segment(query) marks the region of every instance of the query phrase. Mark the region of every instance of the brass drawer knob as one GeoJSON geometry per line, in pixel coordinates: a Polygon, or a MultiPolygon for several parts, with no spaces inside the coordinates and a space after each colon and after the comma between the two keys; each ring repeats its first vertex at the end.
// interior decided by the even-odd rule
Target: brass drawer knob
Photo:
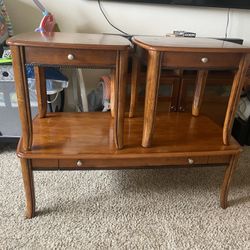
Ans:
{"type": "Polygon", "coordinates": [[[188,158],[188,162],[190,165],[194,163],[194,160],[190,158],[188,158]]]}
{"type": "Polygon", "coordinates": [[[74,60],[74,58],[75,58],[73,54],[68,54],[68,60],[74,60]]]}
{"type": "Polygon", "coordinates": [[[76,167],[81,167],[83,164],[81,160],[78,160],[76,164],[78,166],[76,167]]]}
{"type": "Polygon", "coordinates": [[[208,58],[207,57],[203,57],[201,60],[201,62],[205,64],[206,63],[208,62],[208,58]]]}

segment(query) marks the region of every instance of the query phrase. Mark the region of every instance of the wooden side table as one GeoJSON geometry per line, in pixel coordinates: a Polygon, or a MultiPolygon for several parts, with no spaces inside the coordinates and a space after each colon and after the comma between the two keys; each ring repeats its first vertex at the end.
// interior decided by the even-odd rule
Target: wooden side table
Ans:
{"type": "MultiPolygon", "coordinates": [[[[31,162],[28,155],[32,153],[37,146],[36,130],[33,125],[30,111],[29,96],[25,70],[25,65],[30,64],[34,66],[39,113],[38,117],[41,123],[53,114],[46,114],[47,107],[46,92],[46,87],[44,75],[44,66],[92,67],[101,68],[111,68],[114,75],[113,84],[113,109],[114,119],[113,136],[117,150],[123,148],[125,97],[125,88],[126,82],[128,53],[130,49],[130,42],[125,38],[118,36],[95,34],[65,33],[61,33],[42,34],[34,31],[33,33],[21,34],[11,38],[7,42],[11,49],[12,53],[17,95],[22,128],[22,137],[19,146],[18,154],[21,155],[21,160],[27,203],[27,217],[33,217],[35,208],[34,201],[34,192],[33,185],[32,168],[42,165],[44,167],[57,166],[58,164],[50,160],[50,156],[48,156],[53,150],[47,152],[42,156],[48,159],[42,163],[31,162]]],[[[43,132],[38,140],[43,142],[43,146],[40,143],[38,147],[42,147],[46,148],[47,142],[43,140],[50,128],[46,131],[46,125],[43,132]]],[[[88,119],[86,116],[86,120],[90,123],[85,127],[76,132],[80,134],[82,129],[88,130],[88,127],[94,127],[96,122],[95,119],[88,119]]],[[[66,133],[62,129],[61,132],[57,131],[54,135],[55,141],[66,133]]],[[[61,124],[55,121],[55,125],[60,130],[61,124]]],[[[74,120],[74,115],[72,116],[66,116],[68,120],[74,120]]],[[[65,126],[64,130],[71,130],[71,126],[65,126]]],[[[75,121],[76,124],[82,120],[75,121]]],[[[47,124],[47,126],[54,126],[51,124],[47,124]]],[[[81,165],[80,161],[76,164],[81,165]]],[[[82,123],[86,123],[83,119],[82,123]]]]}
{"type": "Polygon", "coordinates": [[[147,51],[148,58],[147,81],[145,103],[144,123],[142,145],[144,147],[150,147],[152,143],[154,124],[156,111],[159,82],[161,67],[179,69],[197,69],[198,71],[192,110],[193,116],[199,116],[203,96],[208,72],[208,70],[227,70],[237,69],[234,79],[223,129],[223,141],[225,145],[229,145],[229,140],[231,136],[231,130],[234,117],[247,70],[249,66],[250,56],[250,48],[227,42],[213,39],[195,38],[197,39],[162,37],[146,37],[141,36],[132,38],[134,43],[141,48],[147,51]]]}
{"type": "MultiPolygon", "coordinates": [[[[229,146],[233,144],[231,137],[231,131],[234,118],[241,91],[245,81],[245,76],[249,67],[250,59],[250,48],[235,44],[213,39],[206,39],[198,38],[194,39],[186,38],[154,37],[150,36],[135,36],[132,40],[138,48],[138,54],[136,58],[136,64],[140,61],[139,56],[147,54],[148,61],[147,66],[147,75],[143,127],[142,146],[146,148],[157,146],[157,142],[152,139],[156,135],[155,127],[159,126],[160,121],[156,114],[157,102],[160,76],[162,67],[170,69],[193,69],[198,70],[195,91],[192,108],[193,123],[204,118],[200,115],[200,109],[204,93],[207,76],[209,70],[236,70],[229,99],[223,128],[219,137],[213,137],[214,142],[219,139],[224,146],[229,146]]],[[[227,169],[221,191],[221,205],[224,209],[227,205],[226,198],[230,181],[238,158],[239,152],[231,153],[229,165],[227,169]]],[[[175,129],[175,133],[183,133],[182,129],[187,129],[191,135],[196,134],[198,128],[190,125],[186,127],[176,125],[175,129]]],[[[203,134],[200,135],[200,142],[207,143],[204,137],[206,130],[212,129],[208,123],[199,124],[205,127],[203,134]]],[[[190,136],[190,145],[186,148],[187,152],[194,150],[195,143],[194,137],[190,136]]],[[[176,145],[180,142],[170,137],[166,139],[166,143],[171,143],[173,147],[177,147],[176,145]]],[[[204,152],[204,156],[209,152],[215,154],[215,147],[208,147],[206,152],[204,152]]],[[[135,67],[131,77],[135,79],[139,71],[135,67]]],[[[177,119],[182,116],[182,122],[185,123],[185,119],[189,116],[179,114],[177,119]]],[[[223,151],[218,150],[216,154],[222,154],[223,151]]],[[[170,128],[166,124],[166,131],[170,128]]],[[[184,136],[183,140],[187,139],[184,136]]]]}
{"type": "Polygon", "coordinates": [[[53,33],[48,36],[35,32],[34,33],[22,34],[8,40],[12,52],[14,71],[17,84],[17,92],[21,119],[23,136],[22,138],[24,150],[30,150],[32,143],[32,126],[29,105],[27,104],[28,98],[27,86],[25,76],[25,64],[30,64],[34,65],[35,74],[37,83],[37,90],[39,109],[39,117],[42,118],[46,116],[46,103],[44,71],[41,66],[64,66],[85,67],[108,68],[114,68],[116,73],[114,97],[115,127],[115,141],[118,149],[123,148],[123,130],[125,87],[127,68],[128,52],[130,45],[128,40],[119,36],[102,35],[92,34],[76,34],[53,33]]]}
{"type": "MultiPolygon", "coordinates": [[[[224,145],[221,138],[222,129],[207,117],[200,115],[198,118],[188,114],[175,112],[167,114],[162,114],[155,118],[149,111],[149,119],[156,119],[156,128],[154,132],[154,147],[148,148],[141,147],[142,128],[144,122],[142,117],[136,117],[132,119],[124,119],[125,91],[125,81],[127,73],[127,59],[130,48],[130,44],[127,40],[117,36],[78,34],[55,33],[51,36],[43,36],[38,33],[29,33],[15,36],[7,41],[12,51],[16,88],[22,128],[22,136],[17,149],[17,153],[21,160],[22,172],[26,197],[26,215],[29,219],[35,215],[35,199],[33,171],[42,170],[69,170],[114,169],[177,166],[189,167],[212,164],[228,165],[221,189],[221,204],[222,208],[227,208],[227,198],[230,181],[241,149],[237,142],[233,138],[228,145],[224,145]],[[114,119],[106,112],[82,113],[46,113],[45,83],[43,66],[58,66],[102,67],[112,68],[114,79],[112,79],[114,96],[114,119]],[[25,70],[25,63],[34,65],[36,80],[39,110],[39,114],[32,120],[30,112],[29,99],[25,70]]],[[[161,52],[152,50],[149,68],[152,76],[150,87],[154,89],[153,96],[147,92],[147,97],[150,103],[147,108],[155,107],[154,97],[157,91],[157,86],[152,86],[158,76],[153,66],[155,62],[160,62],[161,52]]],[[[243,49],[233,60],[241,61],[238,77],[243,76],[248,59],[243,49]]],[[[238,99],[239,93],[234,94],[238,99]]],[[[173,66],[177,66],[173,61],[173,66]]]]}

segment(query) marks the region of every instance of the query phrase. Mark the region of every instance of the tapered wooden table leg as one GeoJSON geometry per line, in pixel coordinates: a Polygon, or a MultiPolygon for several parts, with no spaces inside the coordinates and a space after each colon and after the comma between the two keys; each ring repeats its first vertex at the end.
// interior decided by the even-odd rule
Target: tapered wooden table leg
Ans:
{"type": "Polygon", "coordinates": [[[223,128],[223,142],[226,146],[230,143],[231,133],[232,128],[234,119],[235,117],[236,109],[237,109],[240,98],[241,92],[244,85],[245,79],[245,75],[249,67],[250,61],[250,55],[247,55],[242,57],[237,73],[235,75],[229,99],[223,128]]]}
{"type": "Polygon", "coordinates": [[[117,149],[121,149],[123,148],[124,126],[125,104],[126,94],[126,81],[128,61],[128,55],[127,51],[120,51],[118,57],[117,55],[116,72],[116,79],[114,89],[114,121],[114,136],[115,142],[117,149]]]}
{"type": "Polygon", "coordinates": [[[24,57],[24,52],[22,47],[12,46],[11,47],[13,63],[13,71],[14,71],[16,91],[20,118],[22,130],[22,145],[24,150],[31,150],[32,143],[33,137],[33,132],[32,119],[30,105],[29,90],[27,81],[26,77],[24,57]]]}
{"type": "Polygon", "coordinates": [[[157,105],[158,94],[159,84],[160,75],[161,61],[161,52],[156,51],[152,51],[150,50],[149,52],[147,76],[146,90],[145,97],[145,103],[144,118],[143,131],[142,146],[145,147],[150,147],[152,143],[152,138],[155,120],[156,111],[157,105]]]}
{"type": "Polygon", "coordinates": [[[227,202],[228,204],[227,198],[228,200],[228,194],[229,188],[232,178],[233,174],[238,163],[239,155],[240,154],[236,154],[231,157],[231,162],[230,160],[229,166],[227,166],[225,173],[223,182],[221,187],[220,198],[220,206],[224,209],[226,209],[228,205],[227,202]]]}
{"type": "Polygon", "coordinates": [[[111,84],[110,89],[110,104],[111,116],[113,119],[115,115],[114,114],[114,110],[115,94],[115,85],[116,75],[116,71],[115,69],[111,69],[110,76],[110,80],[111,84]]]}
{"type": "Polygon", "coordinates": [[[197,75],[195,91],[193,103],[192,110],[192,115],[195,116],[199,116],[201,106],[204,94],[205,86],[208,73],[208,71],[206,70],[199,70],[197,73],[197,75]]]}
{"type": "Polygon", "coordinates": [[[133,58],[132,68],[131,81],[131,94],[130,103],[129,116],[130,118],[134,117],[136,110],[138,98],[138,88],[140,76],[141,67],[140,66],[140,60],[137,55],[134,55],[133,58]]]}
{"type": "Polygon", "coordinates": [[[25,192],[26,200],[26,218],[30,218],[34,217],[35,213],[35,199],[34,186],[33,173],[31,167],[30,161],[26,159],[21,159],[21,163],[23,180],[25,192]]]}
{"type": "Polygon", "coordinates": [[[40,118],[44,118],[46,116],[47,108],[47,99],[46,88],[45,69],[44,67],[34,66],[34,71],[36,84],[36,88],[38,107],[38,114],[40,118]]]}

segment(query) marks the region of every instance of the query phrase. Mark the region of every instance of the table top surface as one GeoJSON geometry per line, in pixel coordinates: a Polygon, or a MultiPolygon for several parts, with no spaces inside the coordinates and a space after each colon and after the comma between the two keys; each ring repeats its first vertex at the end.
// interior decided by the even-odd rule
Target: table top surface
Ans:
{"type": "Polygon", "coordinates": [[[57,32],[49,33],[31,32],[29,33],[22,33],[8,39],[6,43],[9,45],[28,46],[37,47],[64,48],[87,49],[110,49],[127,50],[131,45],[129,40],[119,35],[96,34],[80,33],[71,33],[57,32]]]}
{"type": "Polygon", "coordinates": [[[18,156],[26,158],[38,158],[53,159],[63,158],[67,159],[72,158],[85,159],[86,157],[96,159],[97,155],[107,156],[113,158],[126,157],[130,158],[149,157],[186,157],[190,155],[200,156],[229,154],[237,152],[240,148],[239,144],[232,138],[230,145],[223,145],[222,138],[222,128],[207,117],[202,115],[197,118],[188,113],[180,113],[176,112],[166,113],[159,113],[156,120],[153,144],[152,148],[144,148],[140,146],[141,142],[143,123],[143,117],[136,117],[132,119],[125,119],[124,138],[125,147],[121,150],[117,150],[114,143],[114,121],[110,117],[109,112],[71,113],[68,112],[64,113],[48,113],[46,118],[40,119],[37,116],[33,121],[33,143],[31,151],[24,151],[21,146],[18,151],[18,156]]]}
{"type": "Polygon", "coordinates": [[[237,44],[230,42],[215,39],[211,38],[191,38],[177,37],[155,36],[136,36],[132,38],[133,42],[144,49],[151,50],[161,51],[186,52],[235,52],[250,53],[250,47],[237,44]]]}

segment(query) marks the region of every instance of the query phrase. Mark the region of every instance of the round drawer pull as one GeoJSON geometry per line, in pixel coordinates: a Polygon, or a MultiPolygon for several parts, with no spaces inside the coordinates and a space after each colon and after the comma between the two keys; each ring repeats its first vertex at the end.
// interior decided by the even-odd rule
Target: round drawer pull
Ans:
{"type": "Polygon", "coordinates": [[[203,64],[204,62],[204,64],[208,62],[208,58],[207,57],[203,57],[201,60],[203,64]]]}
{"type": "Polygon", "coordinates": [[[74,60],[74,58],[75,58],[73,54],[68,54],[68,60],[74,60]]]}
{"type": "Polygon", "coordinates": [[[190,158],[188,158],[188,162],[190,165],[194,163],[194,160],[190,158]]]}
{"type": "Polygon", "coordinates": [[[76,167],[81,167],[83,164],[81,160],[78,160],[76,164],[78,166],[76,167]]]}

